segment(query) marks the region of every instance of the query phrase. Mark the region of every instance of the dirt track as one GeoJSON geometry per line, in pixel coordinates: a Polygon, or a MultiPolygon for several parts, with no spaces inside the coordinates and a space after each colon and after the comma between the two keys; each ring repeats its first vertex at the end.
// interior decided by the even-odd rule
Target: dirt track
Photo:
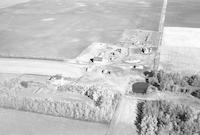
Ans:
{"type": "Polygon", "coordinates": [[[111,122],[110,126],[106,135],[136,135],[136,126],[135,128],[134,124],[137,114],[137,99],[129,98],[125,96],[123,96],[118,106],[111,122]]]}
{"type": "Polygon", "coordinates": [[[60,74],[71,77],[79,77],[84,73],[85,69],[85,65],[81,65],[65,62],[59,61],[41,60],[28,59],[4,58],[0,58],[0,73],[11,73],[24,74],[24,73],[28,74],[47,75],[51,75],[60,74]]]}

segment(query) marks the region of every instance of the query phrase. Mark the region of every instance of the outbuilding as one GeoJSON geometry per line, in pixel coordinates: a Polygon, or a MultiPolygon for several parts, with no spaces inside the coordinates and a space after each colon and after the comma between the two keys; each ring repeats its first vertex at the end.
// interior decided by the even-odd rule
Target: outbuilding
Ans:
{"type": "Polygon", "coordinates": [[[152,48],[148,48],[145,47],[141,48],[141,53],[144,54],[151,54],[152,52],[152,48]]]}
{"type": "Polygon", "coordinates": [[[100,63],[104,60],[103,59],[102,57],[93,57],[95,58],[91,58],[90,61],[92,63],[100,63]]]}

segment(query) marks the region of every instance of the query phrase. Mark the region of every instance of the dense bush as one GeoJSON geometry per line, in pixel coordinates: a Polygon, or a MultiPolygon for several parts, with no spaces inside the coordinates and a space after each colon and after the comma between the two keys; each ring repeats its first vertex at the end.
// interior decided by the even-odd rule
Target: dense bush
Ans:
{"type": "Polygon", "coordinates": [[[0,97],[0,105],[1,107],[14,109],[33,112],[47,114],[55,116],[84,120],[109,123],[112,118],[114,111],[110,109],[110,110],[95,108],[87,104],[81,102],[75,101],[66,100],[64,101],[58,101],[50,99],[38,98],[22,97],[18,96],[14,96],[6,94],[1,94],[0,97]]]}
{"type": "Polygon", "coordinates": [[[26,81],[21,81],[20,83],[22,87],[27,88],[28,88],[28,82],[26,81]]]}
{"type": "Polygon", "coordinates": [[[154,76],[150,77],[147,76],[147,82],[154,86],[158,88],[158,90],[163,91],[179,92],[184,93],[190,94],[196,97],[200,98],[199,94],[198,94],[200,91],[200,75],[184,76],[178,73],[167,73],[161,70],[155,73],[154,72],[154,76]]]}
{"type": "Polygon", "coordinates": [[[10,81],[5,81],[0,84],[1,89],[0,90],[0,107],[9,108],[26,111],[28,111],[46,114],[57,116],[77,119],[84,120],[100,122],[104,122],[109,123],[112,118],[114,112],[119,99],[119,95],[110,90],[94,86],[90,86],[74,85],[68,85],[60,87],[57,90],[58,93],[65,93],[65,91],[69,91],[81,94],[89,97],[95,103],[89,102],[83,102],[76,100],[72,100],[68,99],[62,100],[51,98],[39,96],[32,97],[21,94],[21,92],[30,90],[34,90],[40,88],[49,89],[45,84],[32,82],[22,81],[19,79],[13,79],[10,81]]]}
{"type": "Polygon", "coordinates": [[[112,109],[114,109],[116,105],[118,102],[120,95],[117,91],[111,89],[98,86],[94,85],[87,86],[83,84],[84,85],[78,84],[69,84],[62,86],[58,87],[58,91],[66,91],[71,92],[78,93],[82,95],[84,95],[88,97],[93,100],[96,106],[101,108],[102,107],[106,107],[112,109]]]}
{"type": "Polygon", "coordinates": [[[189,107],[182,105],[178,105],[164,101],[146,101],[140,105],[138,109],[139,110],[138,117],[136,123],[137,128],[140,135],[189,135],[200,134],[200,112],[197,117],[193,114],[193,112],[189,107]]]}
{"type": "Polygon", "coordinates": [[[197,97],[200,99],[200,90],[195,90],[197,91],[193,91],[191,94],[192,96],[197,97]]]}

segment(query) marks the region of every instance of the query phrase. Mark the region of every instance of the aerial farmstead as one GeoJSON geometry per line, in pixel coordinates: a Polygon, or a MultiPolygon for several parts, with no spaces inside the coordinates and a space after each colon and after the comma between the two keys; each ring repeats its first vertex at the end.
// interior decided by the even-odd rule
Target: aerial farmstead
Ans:
{"type": "Polygon", "coordinates": [[[200,135],[200,86],[199,63],[200,57],[198,41],[200,32],[198,28],[199,8],[200,2],[192,0],[188,3],[184,0],[116,0],[112,1],[86,0],[71,1],[67,0],[19,0],[13,1],[8,0],[0,2],[0,125],[0,135],[25,135],[29,134],[36,135],[46,134],[56,135],[60,134],[73,135],[200,135]]]}

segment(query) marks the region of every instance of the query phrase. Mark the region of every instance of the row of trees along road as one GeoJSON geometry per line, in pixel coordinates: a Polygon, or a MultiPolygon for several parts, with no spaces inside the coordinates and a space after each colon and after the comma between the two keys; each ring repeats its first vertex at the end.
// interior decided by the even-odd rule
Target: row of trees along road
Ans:
{"type": "Polygon", "coordinates": [[[146,101],[138,104],[138,114],[137,119],[135,123],[138,130],[139,135],[200,135],[200,113],[196,115],[193,112],[188,106],[180,105],[165,101],[146,101]]]}
{"type": "Polygon", "coordinates": [[[195,97],[200,98],[200,76],[199,74],[195,74],[190,76],[182,76],[181,74],[177,73],[167,73],[161,70],[157,72],[153,74],[155,75],[148,77],[147,75],[147,82],[154,86],[158,88],[158,90],[163,91],[179,92],[183,93],[190,94],[195,97]]]}

